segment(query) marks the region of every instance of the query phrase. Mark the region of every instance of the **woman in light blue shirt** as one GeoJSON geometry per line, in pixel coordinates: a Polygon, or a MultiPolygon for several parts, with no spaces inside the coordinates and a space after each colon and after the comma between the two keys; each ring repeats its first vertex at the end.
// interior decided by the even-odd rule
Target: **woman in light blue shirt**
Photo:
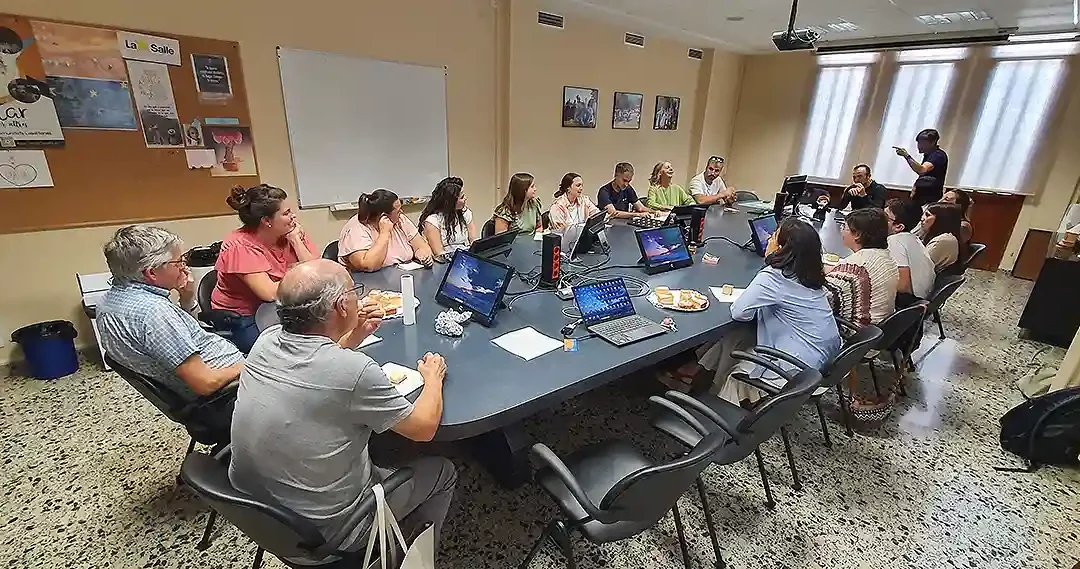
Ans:
{"type": "Polygon", "coordinates": [[[791,355],[810,366],[819,369],[831,361],[839,351],[841,342],[836,322],[826,293],[820,239],[813,227],[797,218],[787,218],[781,225],[770,241],[764,267],[730,307],[732,318],[737,321],[721,340],[701,352],[700,366],[716,371],[714,382],[721,397],[737,404],[745,400],[755,401],[762,396],[761,392],[729,377],[732,373],[740,372],[768,380],[781,381],[775,375],[752,363],[733,359],[729,355],[734,351],[755,345],[771,347],[791,355]]]}

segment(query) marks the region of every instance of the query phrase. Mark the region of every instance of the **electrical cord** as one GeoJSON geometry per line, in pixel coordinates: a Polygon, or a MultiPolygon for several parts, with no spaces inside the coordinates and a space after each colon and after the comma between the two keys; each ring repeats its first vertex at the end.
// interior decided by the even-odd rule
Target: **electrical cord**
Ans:
{"type": "Polygon", "coordinates": [[[552,292],[552,291],[541,289],[532,289],[534,290],[525,291],[515,296],[506,302],[506,306],[507,310],[511,310],[514,303],[521,298],[537,294],[548,293],[552,292]]]}
{"type": "Polygon", "coordinates": [[[707,243],[712,240],[721,240],[733,245],[741,249],[746,249],[748,245],[747,243],[739,243],[725,236],[713,236],[705,239],[703,243],[707,243]]]}
{"type": "Polygon", "coordinates": [[[531,288],[523,291],[516,291],[514,292],[508,291],[504,293],[504,297],[516,297],[529,294],[535,292],[547,292],[545,291],[538,291],[539,283],[538,281],[533,283],[531,288]]]}

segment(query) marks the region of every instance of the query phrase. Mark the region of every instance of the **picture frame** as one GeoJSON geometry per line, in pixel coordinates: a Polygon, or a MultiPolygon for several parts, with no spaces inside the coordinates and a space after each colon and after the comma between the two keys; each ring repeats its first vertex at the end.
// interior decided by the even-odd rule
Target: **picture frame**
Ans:
{"type": "Polygon", "coordinates": [[[598,111],[598,102],[599,90],[593,88],[570,86],[564,86],[563,90],[562,113],[562,126],[569,128],[596,128],[596,119],[598,111]]]}
{"type": "Polygon", "coordinates": [[[681,102],[679,97],[661,95],[657,95],[654,115],[653,130],[677,130],[681,102]]]}
{"type": "Polygon", "coordinates": [[[640,129],[641,117],[643,105],[643,94],[639,93],[623,92],[616,91],[613,98],[612,129],[621,130],[636,130],[640,129]]]}

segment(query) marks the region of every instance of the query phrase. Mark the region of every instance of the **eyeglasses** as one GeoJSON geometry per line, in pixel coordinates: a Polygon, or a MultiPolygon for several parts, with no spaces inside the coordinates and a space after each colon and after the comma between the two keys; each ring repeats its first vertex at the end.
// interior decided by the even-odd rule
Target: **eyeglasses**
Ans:
{"type": "Polygon", "coordinates": [[[342,297],[351,292],[355,292],[358,298],[362,297],[365,291],[365,287],[364,283],[360,283],[342,292],[341,295],[342,297]]]}

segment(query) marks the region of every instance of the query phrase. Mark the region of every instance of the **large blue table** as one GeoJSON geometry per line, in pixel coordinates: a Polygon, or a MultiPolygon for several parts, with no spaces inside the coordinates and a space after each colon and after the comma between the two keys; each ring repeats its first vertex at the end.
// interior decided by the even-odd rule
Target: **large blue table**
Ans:
{"type": "MultiPolygon", "coordinates": [[[[658,322],[668,316],[676,321],[677,331],[619,348],[596,337],[582,342],[578,352],[553,351],[528,362],[492,344],[491,339],[527,326],[556,339],[562,339],[561,329],[572,321],[561,312],[574,302],[559,300],[553,292],[527,295],[515,300],[509,310],[500,310],[492,328],[469,322],[462,337],[450,338],[436,334],[433,323],[436,315],[445,309],[433,300],[447,265],[437,265],[431,270],[412,270],[419,305],[415,326],[404,326],[400,319],[386,321],[376,334],[384,340],[363,350],[379,363],[395,362],[412,368],[427,351],[441,353],[447,360],[443,419],[435,441],[471,440],[477,457],[503,485],[515,486],[529,480],[528,450],[532,443],[521,428],[522,419],[721,336],[732,321],[728,305],[714,301],[704,312],[688,313],[659,310],[643,297],[633,299],[637,312],[658,322]]],[[[616,220],[606,231],[611,250],[606,267],[589,272],[596,277],[628,275],[647,281],[650,287],[691,288],[709,295],[709,286],[731,285],[744,288],[764,264],[761,256],[715,238],[696,250],[694,266],[651,276],[635,265],[640,257],[632,226],[616,220]],[[720,258],[718,265],[706,265],[700,261],[705,251],[720,258]]],[[[707,216],[706,237],[724,236],[742,244],[749,239],[748,215],[711,207],[707,216]]],[[[540,243],[522,235],[505,261],[524,274],[540,266],[540,243]]],[[[401,269],[388,268],[373,274],[354,273],[354,281],[364,283],[367,289],[400,290],[401,269]]],[[[823,223],[820,231],[826,252],[844,253],[836,222],[823,223]]],[[[582,255],[582,264],[595,265],[605,258],[601,254],[582,255]]],[[[515,278],[507,292],[527,291],[532,287],[515,278]]],[[[587,334],[583,327],[578,327],[577,336],[587,334]]]]}

